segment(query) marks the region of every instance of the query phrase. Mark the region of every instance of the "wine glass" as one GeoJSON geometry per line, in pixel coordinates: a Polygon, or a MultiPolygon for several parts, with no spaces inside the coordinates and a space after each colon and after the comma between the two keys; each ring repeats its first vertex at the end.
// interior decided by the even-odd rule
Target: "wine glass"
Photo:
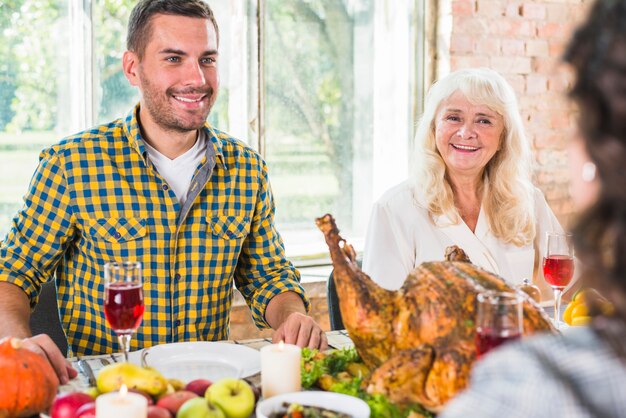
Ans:
{"type": "Polygon", "coordinates": [[[475,342],[478,359],[490,350],[508,341],[518,339],[522,336],[523,330],[523,325],[522,308],[523,300],[521,296],[515,293],[491,291],[487,291],[478,294],[477,301],[476,336],[475,342]]]}
{"type": "Polygon", "coordinates": [[[140,325],[144,309],[142,282],[142,265],[138,262],[127,261],[119,263],[113,262],[104,265],[105,281],[104,312],[108,323],[117,335],[124,357],[125,362],[128,362],[128,354],[132,335],[140,325]]]}
{"type": "Polygon", "coordinates": [[[574,270],[573,250],[572,235],[567,233],[553,232],[547,232],[547,247],[545,256],[543,262],[543,268],[544,278],[548,284],[552,287],[554,295],[554,315],[555,327],[559,330],[560,322],[560,313],[561,297],[564,289],[570,282],[573,276],[574,270]]]}

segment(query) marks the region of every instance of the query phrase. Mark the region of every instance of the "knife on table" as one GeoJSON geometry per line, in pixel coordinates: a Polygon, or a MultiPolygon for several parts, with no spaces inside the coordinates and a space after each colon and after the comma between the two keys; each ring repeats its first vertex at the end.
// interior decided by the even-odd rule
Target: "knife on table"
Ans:
{"type": "Polygon", "coordinates": [[[95,376],[91,367],[88,362],[82,359],[77,356],[78,362],[78,366],[81,373],[87,377],[89,385],[93,387],[97,386],[97,384],[95,376]]]}

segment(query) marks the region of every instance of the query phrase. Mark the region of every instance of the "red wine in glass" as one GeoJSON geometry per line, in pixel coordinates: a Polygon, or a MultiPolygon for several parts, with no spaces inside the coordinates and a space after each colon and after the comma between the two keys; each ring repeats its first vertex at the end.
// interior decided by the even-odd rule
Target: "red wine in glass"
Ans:
{"type": "Polygon", "coordinates": [[[478,293],[476,301],[477,305],[475,346],[477,355],[479,358],[490,350],[508,341],[521,338],[523,331],[523,327],[522,306],[523,300],[520,295],[514,293],[490,291],[478,293]]]}
{"type": "Polygon", "coordinates": [[[566,287],[572,279],[574,271],[574,262],[572,257],[565,255],[551,255],[551,256],[544,258],[543,267],[544,277],[547,283],[555,287],[566,287]]]}
{"type": "Polygon", "coordinates": [[[508,332],[499,332],[489,329],[478,328],[476,333],[475,342],[478,359],[479,358],[489,351],[509,341],[516,340],[521,338],[521,333],[512,330],[508,332]]]}
{"type": "Polygon", "coordinates": [[[111,283],[106,286],[105,307],[104,305],[105,316],[111,327],[117,334],[132,333],[137,329],[141,322],[144,309],[142,290],[141,284],[129,284],[121,282],[122,283],[111,283]]]}
{"type": "Polygon", "coordinates": [[[126,362],[128,362],[128,357],[132,335],[140,325],[144,311],[142,280],[142,268],[141,263],[132,261],[106,263],[104,267],[104,312],[107,321],[116,334],[126,362]]]}
{"type": "Polygon", "coordinates": [[[546,236],[546,250],[543,262],[543,271],[545,281],[552,287],[554,295],[554,320],[556,328],[559,329],[560,325],[560,315],[561,297],[564,289],[570,282],[574,273],[574,264],[572,235],[567,233],[555,232],[548,232],[546,236]]]}

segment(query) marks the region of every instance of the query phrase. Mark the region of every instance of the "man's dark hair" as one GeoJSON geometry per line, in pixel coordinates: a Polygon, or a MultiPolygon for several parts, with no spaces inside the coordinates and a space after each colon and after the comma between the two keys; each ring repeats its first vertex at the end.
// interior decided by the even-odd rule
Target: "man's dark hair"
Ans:
{"type": "Polygon", "coordinates": [[[133,9],[129,18],[127,40],[127,49],[135,53],[142,58],[146,45],[151,34],[151,18],[158,14],[182,16],[207,19],[214,25],[218,41],[219,43],[219,31],[216,19],[209,5],[202,0],[140,0],[133,9]]]}
{"type": "Polygon", "coordinates": [[[596,167],[601,187],[596,203],[581,215],[573,229],[576,245],[577,257],[582,260],[584,267],[583,277],[587,285],[601,289],[614,303],[618,315],[626,322],[626,0],[597,0],[585,22],[577,29],[565,52],[564,61],[572,65],[576,78],[569,94],[579,106],[579,124],[586,149],[596,167]]]}

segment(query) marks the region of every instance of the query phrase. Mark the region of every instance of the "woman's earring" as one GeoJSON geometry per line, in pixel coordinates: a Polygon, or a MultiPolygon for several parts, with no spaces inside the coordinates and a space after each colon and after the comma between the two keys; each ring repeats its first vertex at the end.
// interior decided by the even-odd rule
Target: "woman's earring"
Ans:
{"type": "Polygon", "coordinates": [[[591,162],[587,162],[583,164],[582,169],[581,176],[583,181],[588,182],[592,182],[596,177],[596,165],[591,162]]]}

